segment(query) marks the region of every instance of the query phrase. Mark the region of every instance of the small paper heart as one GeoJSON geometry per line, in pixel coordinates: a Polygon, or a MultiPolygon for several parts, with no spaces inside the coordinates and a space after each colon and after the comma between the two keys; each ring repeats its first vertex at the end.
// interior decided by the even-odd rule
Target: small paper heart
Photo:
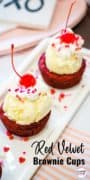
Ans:
{"type": "Polygon", "coordinates": [[[3,147],[3,151],[6,152],[7,152],[11,149],[8,147],[3,147]]]}
{"type": "Polygon", "coordinates": [[[19,163],[24,163],[26,159],[23,157],[19,157],[19,163]]]}

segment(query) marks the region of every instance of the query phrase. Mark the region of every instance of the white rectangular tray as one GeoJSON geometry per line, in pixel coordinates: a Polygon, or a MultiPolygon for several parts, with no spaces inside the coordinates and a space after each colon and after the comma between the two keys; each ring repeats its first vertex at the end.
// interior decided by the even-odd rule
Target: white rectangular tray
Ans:
{"type": "MultiPolygon", "coordinates": [[[[31,178],[39,166],[33,165],[33,158],[35,155],[34,148],[31,148],[31,144],[36,140],[38,141],[43,140],[45,140],[47,146],[50,146],[52,142],[55,143],[59,136],[60,136],[64,129],[72,119],[74,115],[80,107],[80,106],[89,93],[89,91],[87,79],[87,74],[86,72],[80,84],[74,87],[67,90],[56,90],[56,91],[55,95],[52,95],[53,102],[52,113],[50,118],[44,130],[37,135],[32,137],[27,141],[25,141],[21,138],[14,136],[14,140],[9,140],[8,136],[6,134],[6,130],[2,123],[0,121],[0,158],[3,162],[3,172],[2,179],[5,180],[23,180],[31,178]],[[19,156],[25,157],[26,161],[24,163],[20,164],[18,160],[19,156]],[[64,93],[65,97],[66,98],[62,99],[59,103],[58,98],[60,93],[64,93]],[[9,147],[11,149],[7,152],[4,152],[3,149],[5,147],[9,147]]],[[[22,73],[33,71],[34,73],[38,73],[40,79],[43,81],[40,74],[38,67],[38,60],[40,56],[40,54],[44,52],[48,44],[49,40],[48,38],[47,40],[43,41],[25,60],[22,66],[21,68],[20,66],[19,72],[22,73]]],[[[15,75],[9,79],[5,85],[1,88],[0,93],[0,99],[2,100],[7,91],[7,89],[14,85],[17,81],[18,79],[15,75]]],[[[42,156],[39,153],[38,158],[43,159],[47,154],[42,156]]],[[[50,87],[47,88],[50,89],[50,87]]]]}

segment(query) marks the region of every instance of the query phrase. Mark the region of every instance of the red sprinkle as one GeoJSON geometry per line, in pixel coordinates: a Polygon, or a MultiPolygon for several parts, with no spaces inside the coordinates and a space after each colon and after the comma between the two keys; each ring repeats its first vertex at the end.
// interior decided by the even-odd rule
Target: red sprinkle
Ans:
{"type": "Polygon", "coordinates": [[[67,45],[64,46],[67,48],[71,47],[67,44],[67,45]]]}
{"type": "Polygon", "coordinates": [[[41,92],[37,95],[41,96],[41,92]]]}
{"type": "Polygon", "coordinates": [[[24,102],[24,100],[18,95],[16,95],[16,97],[19,101],[24,102]]]}
{"type": "Polygon", "coordinates": [[[21,77],[19,82],[21,86],[22,85],[25,86],[27,88],[31,86],[34,86],[36,84],[36,80],[33,75],[29,74],[26,74],[21,77]]]}
{"type": "Polygon", "coordinates": [[[10,92],[11,90],[9,87],[8,91],[10,92]]]}
{"type": "Polygon", "coordinates": [[[24,157],[19,157],[19,159],[18,159],[20,164],[24,163],[26,160],[24,157]]]}
{"type": "Polygon", "coordinates": [[[8,137],[10,138],[8,139],[13,140],[14,138],[14,136],[12,135],[8,137]]]}
{"type": "Polygon", "coordinates": [[[65,96],[64,92],[63,94],[62,92],[60,95],[61,98],[64,98],[65,96]]]}
{"type": "Polygon", "coordinates": [[[55,43],[52,43],[52,47],[55,47],[55,43]]]}
{"type": "Polygon", "coordinates": [[[36,87],[34,90],[32,90],[33,95],[37,90],[36,87]]]}
{"type": "Polygon", "coordinates": [[[6,152],[7,152],[11,149],[8,147],[3,147],[3,151],[6,152]]]}
{"type": "Polygon", "coordinates": [[[8,131],[7,130],[6,134],[10,140],[13,140],[14,138],[14,136],[8,131]]]}
{"type": "Polygon", "coordinates": [[[52,88],[51,87],[50,92],[52,95],[56,93],[56,90],[52,88]]]}
{"type": "Polygon", "coordinates": [[[18,92],[19,90],[19,88],[17,88],[16,87],[15,92],[18,92]]]}
{"type": "Polygon", "coordinates": [[[67,109],[69,107],[65,105],[64,108],[65,109],[67,109]]]}
{"type": "Polygon", "coordinates": [[[24,150],[23,154],[25,155],[26,153],[24,150]]]}
{"type": "Polygon", "coordinates": [[[28,141],[29,139],[29,137],[25,137],[24,136],[23,141],[28,141]]]}
{"type": "Polygon", "coordinates": [[[60,93],[59,97],[59,101],[60,101],[65,98],[65,94],[64,93],[60,93]]]}
{"type": "Polygon", "coordinates": [[[81,50],[81,47],[80,49],[79,47],[75,49],[76,51],[81,50]]]}

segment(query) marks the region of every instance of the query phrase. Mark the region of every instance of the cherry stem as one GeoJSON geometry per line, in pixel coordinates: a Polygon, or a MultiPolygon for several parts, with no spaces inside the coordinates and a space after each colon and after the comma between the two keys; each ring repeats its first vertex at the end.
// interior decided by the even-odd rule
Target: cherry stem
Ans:
{"type": "Polygon", "coordinates": [[[72,3],[70,7],[68,15],[66,20],[65,31],[68,25],[69,20],[73,6],[76,2],[76,0],[73,2],[72,3]]]}
{"type": "Polygon", "coordinates": [[[13,58],[14,52],[14,44],[12,44],[11,47],[11,61],[12,67],[14,71],[17,75],[17,76],[21,78],[22,77],[17,71],[15,67],[13,58]]]}

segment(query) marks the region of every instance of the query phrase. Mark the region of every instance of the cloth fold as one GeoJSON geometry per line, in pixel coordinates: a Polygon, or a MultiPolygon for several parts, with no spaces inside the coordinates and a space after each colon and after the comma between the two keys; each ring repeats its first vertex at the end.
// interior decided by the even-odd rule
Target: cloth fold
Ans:
{"type": "MultiPolygon", "coordinates": [[[[21,50],[29,48],[36,45],[40,41],[45,38],[51,35],[51,34],[53,35],[54,33],[59,31],[60,29],[65,27],[65,24],[67,16],[72,0],[68,1],[68,2],[65,0],[57,0],[57,3],[54,15],[53,16],[53,20],[52,20],[50,25],[48,29],[46,30],[40,30],[18,27],[7,32],[1,33],[0,40],[0,55],[5,55],[10,53],[10,46],[13,42],[15,45],[15,52],[21,51],[21,50]]],[[[72,10],[72,11],[68,24],[68,26],[72,28],[73,27],[78,24],[85,15],[86,14],[87,6],[86,1],[84,0],[77,0],[75,4],[72,10]],[[82,7],[81,5],[82,3],[82,7]]]]}

